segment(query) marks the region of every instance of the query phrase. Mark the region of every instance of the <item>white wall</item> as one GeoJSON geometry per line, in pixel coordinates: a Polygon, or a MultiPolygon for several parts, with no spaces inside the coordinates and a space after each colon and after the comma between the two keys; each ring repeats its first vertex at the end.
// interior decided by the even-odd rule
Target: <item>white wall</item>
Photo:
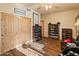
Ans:
{"type": "Polygon", "coordinates": [[[29,8],[31,11],[29,12],[27,11],[27,7],[19,3],[0,3],[0,11],[3,12],[14,14],[16,14],[14,12],[14,8],[18,8],[23,10],[27,12],[26,13],[25,17],[32,18],[32,13],[34,12],[38,14],[41,14],[29,8]]]}
{"type": "Polygon", "coordinates": [[[15,4],[14,2],[14,4],[8,3],[1,3],[0,6],[0,11],[10,13],[14,14],[14,8],[19,8],[23,10],[27,10],[26,9],[23,5],[19,4],[15,4]]]}
{"type": "Polygon", "coordinates": [[[62,30],[61,29],[64,28],[72,28],[73,30],[73,37],[76,37],[76,32],[74,22],[75,24],[75,18],[79,13],[79,9],[75,9],[77,10],[72,10],[60,12],[54,13],[49,14],[45,15],[42,16],[43,19],[45,24],[44,25],[45,30],[44,31],[44,36],[47,37],[48,37],[48,24],[49,22],[53,24],[53,23],[56,24],[58,22],[62,23],[60,25],[60,39],[62,38],[62,32],[61,34],[62,30]]]}

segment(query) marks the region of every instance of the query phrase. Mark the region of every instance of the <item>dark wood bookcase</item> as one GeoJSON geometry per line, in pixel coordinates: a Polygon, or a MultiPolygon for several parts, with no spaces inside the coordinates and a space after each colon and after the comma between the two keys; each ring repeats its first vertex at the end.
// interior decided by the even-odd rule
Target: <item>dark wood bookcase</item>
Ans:
{"type": "Polygon", "coordinates": [[[67,38],[71,38],[72,40],[72,29],[64,28],[62,30],[62,40],[63,40],[67,38]]]}
{"type": "Polygon", "coordinates": [[[59,24],[53,24],[49,23],[48,26],[48,34],[49,38],[59,39],[59,24]]]}

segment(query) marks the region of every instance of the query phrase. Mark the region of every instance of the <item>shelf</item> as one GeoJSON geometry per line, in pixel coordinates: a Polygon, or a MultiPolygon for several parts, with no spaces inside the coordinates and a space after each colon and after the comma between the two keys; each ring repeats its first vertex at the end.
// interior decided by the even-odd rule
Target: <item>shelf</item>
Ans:
{"type": "Polygon", "coordinates": [[[63,40],[67,38],[71,38],[72,40],[72,29],[67,29],[69,28],[65,29],[63,27],[62,32],[62,40],[63,40]]]}
{"type": "Polygon", "coordinates": [[[57,24],[48,24],[48,36],[51,38],[58,38],[59,40],[59,25],[57,24]]]}

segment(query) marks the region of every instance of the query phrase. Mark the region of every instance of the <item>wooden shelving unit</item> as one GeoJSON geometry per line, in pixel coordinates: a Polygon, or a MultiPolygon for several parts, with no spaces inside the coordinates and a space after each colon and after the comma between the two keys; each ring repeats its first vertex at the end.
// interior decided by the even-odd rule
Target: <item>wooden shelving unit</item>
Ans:
{"type": "Polygon", "coordinates": [[[72,40],[72,29],[68,29],[67,27],[67,29],[63,28],[62,31],[62,40],[63,40],[67,38],[71,38],[72,40]]]}
{"type": "Polygon", "coordinates": [[[48,26],[48,35],[50,38],[59,39],[59,25],[57,24],[53,24],[49,23],[48,26]]]}

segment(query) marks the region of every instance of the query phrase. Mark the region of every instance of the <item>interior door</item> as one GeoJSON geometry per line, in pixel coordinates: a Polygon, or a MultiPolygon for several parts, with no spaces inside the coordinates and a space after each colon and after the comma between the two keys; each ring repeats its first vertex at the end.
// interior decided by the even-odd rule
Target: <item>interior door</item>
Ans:
{"type": "Polygon", "coordinates": [[[4,35],[5,29],[4,31],[5,27],[3,26],[5,26],[4,22],[5,24],[4,20],[5,21],[3,16],[5,15],[2,13],[1,14],[1,52],[3,52],[4,48],[3,50],[4,46],[3,48],[4,44],[5,34],[4,35]],[[2,19],[2,17],[3,17],[3,18],[2,19]]]}
{"type": "Polygon", "coordinates": [[[2,52],[6,52],[7,51],[13,47],[12,44],[13,46],[13,40],[14,42],[13,38],[14,40],[13,35],[13,23],[12,16],[6,13],[2,13],[1,26],[1,43],[2,41],[1,45],[2,44],[1,48],[2,52]]]}
{"type": "Polygon", "coordinates": [[[44,21],[40,21],[41,30],[42,36],[43,38],[44,36],[44,21]]]}
{"type": "Polygon", "coordinates": [[[0,14],[0,55],[1,53],[1,12],[0,14]]]}

